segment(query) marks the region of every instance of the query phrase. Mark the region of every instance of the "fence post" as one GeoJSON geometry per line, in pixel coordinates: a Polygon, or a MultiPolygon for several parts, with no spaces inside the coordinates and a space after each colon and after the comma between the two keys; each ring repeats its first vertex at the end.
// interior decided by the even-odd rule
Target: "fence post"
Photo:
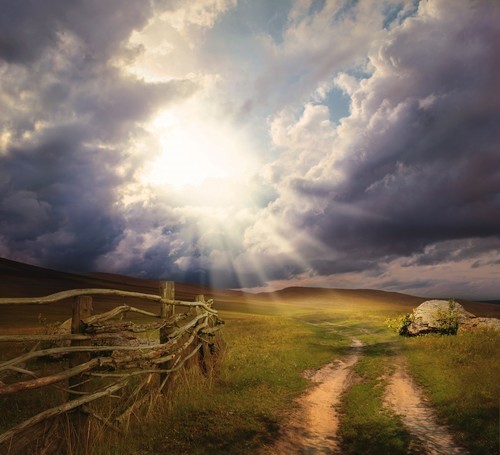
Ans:
{"type": "MultiPolygon", "coordinates": [[[[202,371],[204,375],[208,375],[207,355],[209,355],[208,343],[202,339],[202,344],[199,351],[199,364],[202,371]]],[[[205,304],[205,299],[204,295],[196,295],[195,301],[205,304]]],[[[208,317],[208,313],[203,309],[196,307],[197,314],[202,314],[204,311],[208,317]]]]}
{"type": "MultiPolygon", "coordinates": [[[[83,333],[83,325],[82,321],[92,315],[92,296],[78,296],[73,299],[72,313],[71,333],[76,334],[83,333]]],[[[79,448],[80,447],[86,448],[88,444],[87,436],[88,432],[88,415],[77,408],[74,410],[73,424],[79,448]]],[[[86,392],[88,389],[88,385],[84,380],[84,374],[69,379],[69,386],[71,391],[76,392],[86,392]]],[[[71,353],[69,365],[71,368],[86,362],[90,360],[90,353],[86,352],[71,353]]],[[[71,346],[80,346],[89,345],[88,341],[71,340],[71,346]]],[[[77,398],[81,395],[75,395],[73,398],[77,398]]]]}
{"type": "MultiPolygon", "coordinates": [[[[168,301],[175,301],[175,282],[171,281],[167,281],[165,282],[160,282],[161,310],[160,315],[162,319],[167,319],[175,314],[175,306],[166,302],[168,301]]],[[[168,342],[170,332],[172,328],[166,326],[160,329],[160,343],[164,343],[168,342]]],[[[168,377],[168,373],[160,373],[160,385],[161,391],[165,389],[165,383],[168,377]]],[[[160,365],[160,369],[168,369],[172,362],[166,362],[160,365]]]]}

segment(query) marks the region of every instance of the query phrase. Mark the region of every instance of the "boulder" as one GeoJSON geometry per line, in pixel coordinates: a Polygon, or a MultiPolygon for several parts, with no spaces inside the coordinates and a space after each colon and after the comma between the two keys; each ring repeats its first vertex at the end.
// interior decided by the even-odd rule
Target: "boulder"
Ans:
{"type": "Polygon", "coordinates": [[[414,310],[412,316],[412,322],[408,327],[408,335],[413,336],[431,333],[443,333],[443,327],[450,324],[450,318],[445,318],[444,315],[450,315],[455,318],[458,325],[469,318],[475,316],[466,311],[463,306],[455,302],[452,304],[446,300],[430,300],[423,303],[414,310]]]}
{"type": "Polygon", "coordinates": [[[407,334],[413,336],[431,333],[455,333],[459,330],[472,330],[480,328],[500,329],[500,320],[495,318],[480,318],[466,311],[463,306],[456,302],[444,300],[430,300],[423,303],[414,310],[412,314],[412,321],[407,329],[407,334]]]}

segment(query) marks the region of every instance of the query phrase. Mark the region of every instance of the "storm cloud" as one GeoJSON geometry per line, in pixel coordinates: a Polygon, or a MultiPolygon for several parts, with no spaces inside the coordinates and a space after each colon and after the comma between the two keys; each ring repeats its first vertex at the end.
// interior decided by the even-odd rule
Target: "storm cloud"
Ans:
{"type": "Polygon", "coordinates": [[[118,192],[121,186],[132,177],[134,168],[143,158],[130,153],[128,145],[132,136],[143,134],[142,125],[158,107],[188,96],[197,88],[192,82],[179,80],[163,83],[147,84],[122,72],[112,64],[112,59],[129,51],[123,46],[134,28],[143,26],[153,9],[136,2],[65,2],[52,1],[43,3],[3,1],[0,29],[0,94],[2,102],[1,120],[2,148],[0,152],[0,249],[4,255],[57,267],[83,271],[92,270],[98,257],[114,249],[123,235],[126,221],[117,204],[118,192]]]}
{"type": "MultiPolygon", "coordinates": [[[[498,238],[500,225],[499,189],[500,185],[499,149],[500,139],[500,93],[496,79],[500,62],[499,9],[489,2],[467,4],[452,2],[427,2],[421,4],[418,16],[406,19],[401,26],[393,28],[369,55],[366,67],[372,74],[349,88],[351,100],[350,114],[337,125],[330,123],[324,106],[308,104],[296,120],[286,111],[276,116],[271,125],[272,138],[288,158],[271,164],[272,177],[281,194],[268,210],[268,217],[277,219],[273,222],[309,235],[301,245],[300,238],[294,241],[295,248],[316,273],[323,275],[371,269],[379,262],[388,262],[399,257],[424,256],[430,245],[442,251],[441,261],[454,260],[461,241],[476,242],[481,238],[498,238]],[[311,248],[309,237],[320,242],[321,248],[311,248]],[[458,240],[444,253],[451,239],[458,240]],[[319,258],[322,249],[326,257],[319,258]]],[[[262,238],[269,219],[254,227],[256,237],[262,238]]]]}
{"type": "Polygon", "coordinates": [[[248,3],[230,0],[164,1],[58,1],[36,2],[3,0],[0,23],[0,255],[59,269],[78,271],[104,270],[145,277],[198,282],[224,287],[273,288],[295,284],[348,287],[375,287],[429,295],[498,296],[495,274],[500,258],[500,91],[497,81],[500,70],[500,8],[494,1],[460,2],[448,0],[363,2],[339,1],[283,1],[275,11],[265,0],[248,3]],[[192,176],[175,182],[175,172],[192,176]]]}

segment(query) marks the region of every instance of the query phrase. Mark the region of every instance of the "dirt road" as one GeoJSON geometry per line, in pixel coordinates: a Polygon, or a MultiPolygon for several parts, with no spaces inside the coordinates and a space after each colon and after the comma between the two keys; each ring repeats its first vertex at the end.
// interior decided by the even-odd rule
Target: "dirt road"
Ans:
{"type": "MultiPolygon", "coordinates": [[[[350,386],[351,371],[362,355],[363,345],[359,339],[353,337],[349,355],[342,360],[337,360],[306,376],[316,384],[298,399],[299,410],[291,416],[287,424],[281,431],[281,436],[273,446],[266,448],[265,454],[284,455],[298,454],[302,455],[331,454],[341,454],[340,442],[337,436],[340,417],[337,410],[342,396],[350,386]]],[[[400,416],[412,438],[408,453],[434,455],[467,455],[467,451],[455,443],[453,436],[449,429],[438,422],[436,414],[426,401],[421,390],[406,372],[404,358],[396,356],[396,367],[394,373],[386,379],[387,385],[384,397],[384,405],[392,411],[400,416]]]]}
{"type": "Polygon", "coordinates": [[[467,454],[468,452],[456,444],[450,431],[447,427],[438,423],[436,413],[426,402],[420,389],[406,372],[403,361],[399,360],[394,374],[389,378],[384,400],[387,407],[400,416],[404,424],[414,439],[414,451],[430,455],[458,455],[467,454]]]}
{"type": "Polygon", "coordinates": [[[341,396],[349,386],[349,378],[352,368],[359,359],[363,345],[360,340],[352,337],[351,352],[344,360],[338,360],[325,366],[313,374],[310,379],[317,384],[298,400],[300,407],[300,412],[292,416],[288,425],[283,429],[282,436],[272,448],[270,453],[279,454],[326,454],[339,453],[339,444],[336,436],[339,424],[339,416],[336,409],[339,404],[341,396]]]}

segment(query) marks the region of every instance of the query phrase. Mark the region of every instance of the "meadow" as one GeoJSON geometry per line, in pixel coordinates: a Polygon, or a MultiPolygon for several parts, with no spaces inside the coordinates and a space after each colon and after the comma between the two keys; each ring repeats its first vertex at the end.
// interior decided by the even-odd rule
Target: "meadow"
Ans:
{"type": "Polygon", "coordinates": [[[394,368],[394,359],[401,356],[408,360],[411,373],[422,386],[441,419],[449,425],[460,443],[474,453],[496,453],[498,418],[498,389],[500,342],[499,333],[485,332],[452,336],[435,336],[406,339],[398,336],[385,326],[387,318],[406,312],[415,303],[411,298],[395,295],[374,295],[369,292],[357,291],[338,299],[335,292],[318,295],[300,289],[296,295],[277,296],[273,299],[258,297],[235,301],[233,306],[240,311],[230,311],[231,302],[221,302],[227,349],[220,374],[208,382],[196,374],[185,380],[187,387],[170,398],[169,411],[154,417],[155,422],[144,429],[133,430],[128,439],[114,447],[115,453],[236,453],[273,453],[273,444],[297,404],[295,399],[312,384],[302,376],[305,370],[315,369],[334,359],[342,359],[347,355],[351,337],[356,335],[364,344],[363,355],[355,367],[351,386],[342,399],[340,434],[343,454],[371,453],[380,454],[418,453],[420,443],[414,441],[398,416],[383,406],[383,395],[387,377],[394,368]]]}
{"type": "MultiPolygon", "coordinates": [[[[419,453],[419,444],[398,415],[384,405],[384,395],[388,378],[402,359],[411,375],[421,387],[442,422],[449,426],[457,442],[475,454],[496,453],[498,440],[498,402],[500,392],[497,379],[500,375],[500,335],[496,332],[463,333],[456,336],[427,336],[409,339],[398,336],[387,327],[386,320],[410,311],[425,299],[401,294],[367,290],[335,290],[292,288],[270,294],[247,294],[230,291],[213,291],[215,305],[225,323],[223,334],[226,346],[220,367],[214,374],[205,376],[197,368],[181,372],[167,394],[133,417],[127,435],[121,436],[109,432],[88,450],[95,454],[204,454],[229,453],[234,454],[275,453],[275,442],[299,406],[297,400],[311,385],[304,372],[313,371],[332,361],[345,359],[351,351],[350,345],[354,337],[363,343],[360,357],[349,377],[349,386],[342,396],[338,410],[340,421],[338,432],[342,453],[351,454],[419,453]]],[[[14,421],[19,421],[30,412],[49,406],[57,397],[57,388],[33,392],[0,398],[0,429],[4,430],[14,421]]],[[[66,318],[67,310],[63,307],[36,308],[37,316],[25,309],[18,313],[11,308],[2,308],[1,333],[40,331],[48,323],[66,318]]],[[[462,302],[469,311],[482,316],[500,316],[500,306],[462,302]]],[[[3,357],[11,355],[12,346],[2,345],[0,353],[3,357]]]]}

